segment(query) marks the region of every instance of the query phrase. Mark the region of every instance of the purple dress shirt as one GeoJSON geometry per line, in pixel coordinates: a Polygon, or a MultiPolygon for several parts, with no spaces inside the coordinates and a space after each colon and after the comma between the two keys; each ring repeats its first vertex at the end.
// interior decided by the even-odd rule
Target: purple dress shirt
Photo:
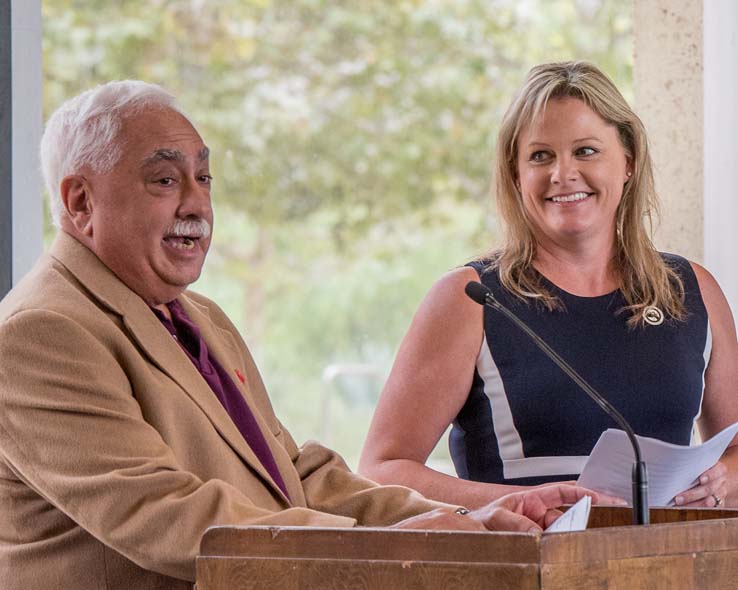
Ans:
{"type": "MultiPolygon", "coordinates": [[[[209,351],[199,329],[187,316],[182,306],[176,299],[167,304],[172,317],[171,322],[160,310],[152,309],[164,326],[175,338],[217,397],[252,450],[285,495],[289,497],[284,482],[261,430],[243,396],[229,374],[209,351]]],[[[236,368],[235,373],[241,378],[240,374],[236,368]]]]}

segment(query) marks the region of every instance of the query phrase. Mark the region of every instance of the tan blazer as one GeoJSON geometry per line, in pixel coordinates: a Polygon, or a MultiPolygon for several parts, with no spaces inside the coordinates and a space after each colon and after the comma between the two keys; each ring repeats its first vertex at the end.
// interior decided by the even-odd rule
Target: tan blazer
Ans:
{"type": "Polygon", "coordinates": [[[313,442],[299,449],[276,417],[248,349],[224,313],[210,301],[189,291],[179,298],[191,318],[197,323],[211,351],[226,369],[245,375],[245,385],[235,379],[264,433],[289,493],[288,501],[255,456],[200,374],[141,298],[125,286],[91,251],[61,231],[49,254],[43,256],[32,271],[0,304],[0,585],[5,590],[66,588],[103,589],[189,588],[194,578],[194,560],[204,529],[217,524],[254,524],[330,526],[385,525],[439,506],[402,487],[380,487],[350,472],[337,454],[313,442]]]}

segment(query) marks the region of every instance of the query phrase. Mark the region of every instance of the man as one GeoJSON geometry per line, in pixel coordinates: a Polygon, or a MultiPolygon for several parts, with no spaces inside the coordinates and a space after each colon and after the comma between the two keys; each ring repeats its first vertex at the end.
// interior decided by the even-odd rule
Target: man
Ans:
{"type": "Polygon", "coordinates": [[[410,528],[539,530],[556,517],[555,506],[579,499],[585,492],[567,485],[511,496],[472,513],[428,500],[402,487],[381,487],[351,473],[337,454],[313,442],[298,448],[274,414],[253,360],[233,325],[214,303],[185,289],[198,278],[209,246],[212,216],[207,146],[167,93],[153,85],[130,81],[105,84],[68,101],[49,119],[42,142],[42,165],[59,233],[50,251],[0,304],[0,573],[4,588],[190,588],[200,538],[208,526],[222,524],[309,525],[347,527],[369,524],[410,528]]]}

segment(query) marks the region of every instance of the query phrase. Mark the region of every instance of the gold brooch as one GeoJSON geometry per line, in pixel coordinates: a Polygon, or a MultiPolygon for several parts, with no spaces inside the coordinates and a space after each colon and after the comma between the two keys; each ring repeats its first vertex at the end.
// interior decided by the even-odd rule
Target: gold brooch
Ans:
{"type": "Polygon", "coordinates": [[[646,323],[650,325],[655,326],[662,324],[664,320],[664,315],[662,311],[658,308],[654,306],[647,306],[643,311],[643,318],[646,323]]]}

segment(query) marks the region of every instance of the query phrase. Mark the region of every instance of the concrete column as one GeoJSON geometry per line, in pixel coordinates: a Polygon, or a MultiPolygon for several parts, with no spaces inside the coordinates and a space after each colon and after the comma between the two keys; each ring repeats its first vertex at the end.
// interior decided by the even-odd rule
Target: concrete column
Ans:
{"type": "Polygon", "coordinates": [[[679,254],[696,261],[703,261],[704,180],[703,171],[703,0],[635,0],[634,13],[634,79],[635,109],[646,125],[655,166],[656,184],[662,206],[661,222],[657,229],[655,241],[659,249],[679,254]]]}

